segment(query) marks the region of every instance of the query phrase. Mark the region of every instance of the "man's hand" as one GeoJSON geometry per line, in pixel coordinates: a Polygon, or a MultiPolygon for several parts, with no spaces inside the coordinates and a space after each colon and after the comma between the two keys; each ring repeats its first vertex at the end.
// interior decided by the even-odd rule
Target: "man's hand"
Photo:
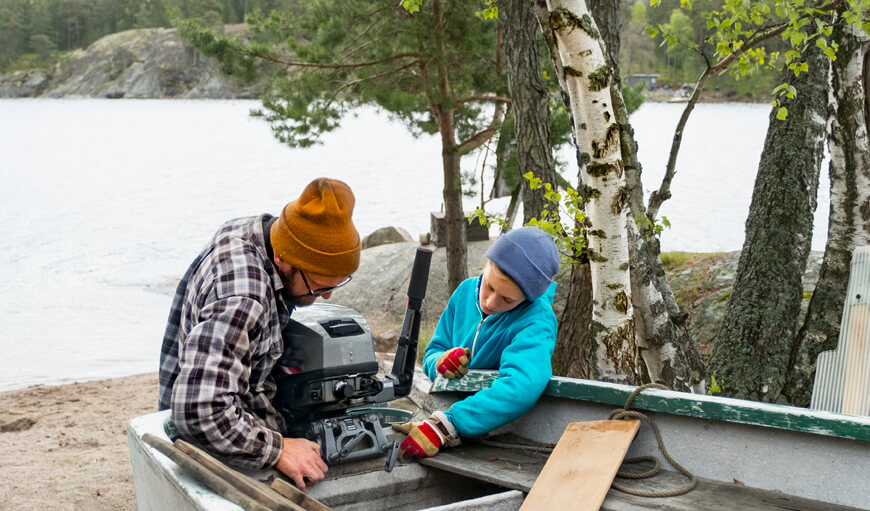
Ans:
{"type": "Polygon", "coordinates": [[[302,490],[306,490],[306,480],[312,485],[323,479],[328,467],[321,457],[319,444],[302,438],[284,438],[281,455],[275,467],[279,471],[291,478],[297,487],[302,490]]]}
{"type": "Polygon", "coordinates": [[[469,349],[457,347],[446,351],[438,360],[436,364],[436,369],[438,373],[450,379],[463,377],[467,372],[471,354],[469,349]]]}
{"type": "Polygon", "coordinates": [[[456,437],[456,430],[443,412],[436,412],[422,422],[410,422],[402,424],[392,424],[393,429],[407,434],[400,447],[401,455],[407,458],[411,457],[418,458],[434,456],[444,444],[456,437]]]}

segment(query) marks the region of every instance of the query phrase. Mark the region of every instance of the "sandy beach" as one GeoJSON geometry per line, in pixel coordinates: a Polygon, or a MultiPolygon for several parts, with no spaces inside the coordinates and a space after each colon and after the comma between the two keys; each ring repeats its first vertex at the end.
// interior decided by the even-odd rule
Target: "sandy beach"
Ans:
{"type": "Polygon", "coordinates": [[[56,386],[40,386],[0,393],[0,509],[31,510],[43,509],[104,511],[115,510],[136,510],[136,502],[126,434],[126,423],[130,418],[157,410],[157,374],[152,374],[56,386]]]}

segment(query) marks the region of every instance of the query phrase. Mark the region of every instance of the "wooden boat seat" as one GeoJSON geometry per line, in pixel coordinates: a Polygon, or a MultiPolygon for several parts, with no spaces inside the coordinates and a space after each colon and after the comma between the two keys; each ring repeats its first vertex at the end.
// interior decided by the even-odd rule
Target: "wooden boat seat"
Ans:
{"type": "MultiPolygon", "coordinates": [[[[837,505],[791,496],[778,492],[745,487],[738,480],[731,484],[700,478],[697,487],[687,494],[675,497],[649,498],[634,496],[612,489],[608,493],[600,509],[604,511],[619,511],[655,509],[665,511],[696,511],[701,509],[709,511],[762,510],[823,511],[859,511],[858,508],[837,505]]],[[[503,487],[528,493],[547,460],[548,454],[525,450],[504,448],[471,441],[461,446],[442,450],[437,456],[420,460],[421,464],[431,468],[451,472],[503,487]]],[[[651,479],[633,481],[622,479],[618,481],[633,488],[660,491],[684,486],[686,479],[676,471],[663,470],[651,479]]],[[[510,438],[505,440],[514,443],[516,439],[510,438]]]]}

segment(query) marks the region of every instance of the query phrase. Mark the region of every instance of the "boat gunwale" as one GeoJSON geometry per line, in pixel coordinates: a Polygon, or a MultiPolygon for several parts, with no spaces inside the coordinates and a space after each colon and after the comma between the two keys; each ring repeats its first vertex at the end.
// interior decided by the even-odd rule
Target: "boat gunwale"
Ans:
{"type": "MultiPolygon", "coordinates": [[[[775,428],[798,432],[870,442],[870,417],[858,416],[786,405],[757,402],[732,398],[650,388],[645,390],[632,401],[631,409],[658,412],[728,422],[775,428]]],[[[543,395],[623,407],[636,386],[555,376],[551,378],[543,395]]],[[[489,387],[499,375],[495,370],[470,370],[464,378],[450,380],[439,376],[433,384],[431,392],[474,392],[489,387]]]]}

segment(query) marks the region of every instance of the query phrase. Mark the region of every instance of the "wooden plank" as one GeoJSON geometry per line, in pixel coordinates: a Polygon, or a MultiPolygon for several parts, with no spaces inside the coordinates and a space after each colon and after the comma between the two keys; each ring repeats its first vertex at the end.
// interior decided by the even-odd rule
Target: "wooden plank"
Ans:
{"type": "Polygon", "coordinates": [[[445,449],[436,456],[420,459],[419,463],[434,468],[451,472],[475,479],[528,493],[542,469],[547,459],[547,455],[502,449],[480,445],[472,445],[445,449]]]}
{"type": "Polygon", "coordinates": [[[242,492],[270,509],[281,511],[303,511],[308,508],[300,507],[296,501],[288,500],[271,490],[262,483],[229,467],[198,447],[180,438],[174,441],[175,447],[215,474],[231,484],[242,492]]]}
{"type": "Polygon", "coordinates": [[[247,511],[274,511],[238,489],[234,485],[216,474],[166,440],[150,433],[145,433],[142,437],[143,442],[163,454],[174,462],[191,476],[219,495],[247,511]]]}
{"type": "Polygon", "coordinates": [[[332,511],[329,507],[302,491],[292,484],[282,479],[277,478],[271,483],[271,488],[275,491],[293,502],[304,510],[313,511],[332,511]]]}
{"type": "MultiPolygon", "coordinates": [[[[666,390],[648,389],[639,395],[632,403],[632,409],[645,410],[721,421],[770,427],[820,435],[870,441],[870,417],[859,417],[807,409],[793,406],[764,403],[666,390]]],[[[544,395],[611,405],[621,408],[636,387],[612,383],[553,376],[546,388],[544,395]]],[[[474,392],[489,387],[498,376],[498,371],[471,370],[464,378],[449,380],[439,376],[433,384],[432,392],[474,392]]]]}
{"type": "Polygon", "coordinates": [[[524,502],[521,511],[552,509],[583,511],[598,511],[631,444],[639,428],[640,420],[605,420],[603,421],[575,422],[568,425],[524,502]]]}

